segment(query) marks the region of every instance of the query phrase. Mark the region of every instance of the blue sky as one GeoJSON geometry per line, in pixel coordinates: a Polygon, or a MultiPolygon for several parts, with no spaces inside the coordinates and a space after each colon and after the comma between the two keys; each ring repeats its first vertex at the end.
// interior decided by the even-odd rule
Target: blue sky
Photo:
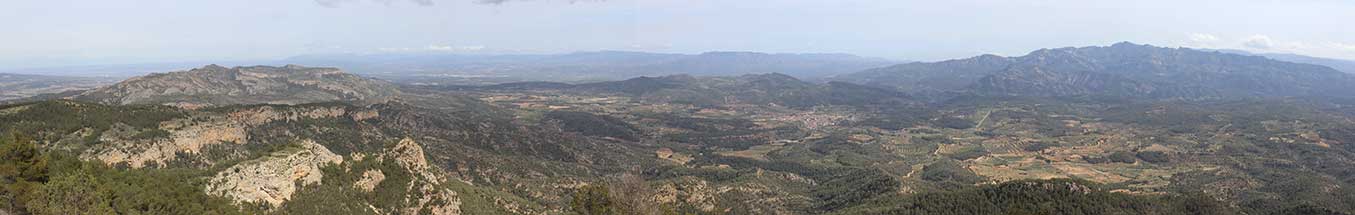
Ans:
{"type": "Polygon", "coordinates": [[[480,0],[139,0],[0,0],[0,57],[0,69],[64,65],[188,61],[220,61],[270,59],[313,53],[369,53],[422,51],[472,53],[557,53],[600,50],[625,50],[682,53],[713,51],[810,52],[847,53],[903,60],[939,60],[985,54],[1020,55],[1038,48],[1098,45],[1127,41],[1174,47],[1224,48],[1355,59],[1355,0],[1226,0],[1168,1],[1032,0],[1022,1],[976,0],[923,1],[901,0],[512,0],[496,3],[480,0]]]}

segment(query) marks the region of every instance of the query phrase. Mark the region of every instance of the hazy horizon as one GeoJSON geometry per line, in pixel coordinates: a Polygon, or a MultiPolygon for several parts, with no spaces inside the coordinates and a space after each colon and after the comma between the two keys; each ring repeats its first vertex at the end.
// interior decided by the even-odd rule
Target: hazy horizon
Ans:
{"type": "Polygon", "coordinates": [[[897,60],[932,61],[990,54],[1017,56],[1041,48],[1103,46],[1123,41],[1167,47],[1240,50],[1262,53],[1286,53],[1355,60],[1355,29],[1343,28],[1345,20],[1354,20],[1355,2],[1331,0],[1279,1],[1260,0],[1230,1],[1215,0],[1183,2],[1159,0],[1134,2],[1041,0],[1016,2],[985,0],[935,2],[913,1],[694,1],[642,0],[575,1],[537,0],[318,0],[199,2],[152,0],[135,4],[100,1],[56,0],[1,3],[0,24],[10,27],[0,37],[0,67],[7,69],[57,66],[181,62],[222,62],[271,60],[306,54],[429,52],[473,54],[543,54],[609,50],[692,54],[711,51],[743,51],[777,53],[840,53],[897,60]]]}

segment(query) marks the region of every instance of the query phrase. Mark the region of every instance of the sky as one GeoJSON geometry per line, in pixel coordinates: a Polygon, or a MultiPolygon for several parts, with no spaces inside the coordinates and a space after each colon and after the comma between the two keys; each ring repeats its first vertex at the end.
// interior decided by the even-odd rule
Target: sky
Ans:
{"type": "Polygon", "coordinates": [[[987,54],[1018,56],[1040,48],[1105,45],[1126,41],[1170,47],[1188,47],[1296,54],[1355,60],[1355,1],[1347,0],[955,0],[938,1],[892,0],[228,0],[0,0],[0,68],[164,62],[267,60],[307,54],[413,52],[441,52],[474,54],[545,53],[609,50],[690,53],[713,51],[749,51],[787,53],[844,53],[901,60],[933,61],[987,54]]]}

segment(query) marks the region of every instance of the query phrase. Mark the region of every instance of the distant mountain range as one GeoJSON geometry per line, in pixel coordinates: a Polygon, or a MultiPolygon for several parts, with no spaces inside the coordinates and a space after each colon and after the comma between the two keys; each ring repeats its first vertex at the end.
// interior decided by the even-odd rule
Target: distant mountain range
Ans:
{"type": "MultiPolygon", "coordinates": [[[[711,52],[699,54],[673,54],[613,51],[544,55],[469,55],[438,53],[347,54],[298,56],[262,64],[291,64],[336,67],[353,73],[403,84],[459,86],[541,81],[575,84],[624,80],[640,77],[658,77],[674,75],[709,76],[733,76],[774,73],[811,82],[837,81],[900,91],[917,95],[949,95],[969,93],[989,95],[1069,96],[1090,95],[1155,98],[1253,97],[1302,96],[1350,93],[1352,76],[1338,71],[1355,72],[1355,62],[1288,54],[1257,54],[1233,50],[1204,50],[1181,48],[1163,48],[1126,42],[1104,47],[1041,49],[1024,56],[1008,57],[989,55],[946,61],[897,64],[889,60],[842,54],[774,54],[750,52],[711,52]]],[[[19,72],[75,76],[130,77],[149,71],[164,71],[195,67],[187,64],[164,63],[129,65],[68,67],[24,70],[19,72]]],[[[54,92],[8,80],[3,87],[27,86],[23,90],[11,89],[5,92],[27,92],[7,99],[54,92]]]]}
{"type": "Polygon", "coordinates": [[[1328,58],[1314,57],[1294,54],[1276,53],[1256,53],[1240,50],[1231,50],[1226,49],[1217,51],[1225,53],[1256,56],[1261,56],[1277,60],[1318,65],[1325,66],[1348,73],[1355,74],[1355,60],[1349,60],[1328,58]]]}
{"type": "Polygon", "coordinates": [[[294,57],[282,61],[295,64],[336,66],[356,72],[399,82],[430,84],[467,84],[500,83],[524,81],[547,81],[578,82],[620,80],[643,76],[657,76],[683,74],[702,76],[734,76],[748,74],[781,73],[804,79],[816,79],[898,63],[889,60],[842,54],[774,54],[751,52],[709,52],[695,55],[610,51],[551,55],[489,55],[421,54],[333,55],[311,55],[294,57]]]}
{"type": "Polygon", "coordinates": [[[1181,48],[1164,48],[1125,42],[1106,47],[1042,49],[1021,57],[1004,57],[988,55],[965,59],[928,63],[909,63],[840,76],[836,80],[923,94],[960,92],[987,95],[1026,96],[1081,96],[1086,95],[1149,98],[1281,97],[1304,96],[1350,96],[1355,88],[1355,76],[1324,66],[1275,60],[1269,58],[1181,48]]]}
{"type": "Polygon", "coordinates": [[[112,79],[123,79],[157,72],[186,70],[211,64],[229,66],[264,65],[270,65],[279,64],[273,61],[195,61],[193,62],[171,62],[149,63],[115,64],[83,65],[59,66],[27,68],[20,68],[0,69],[0,73],[25,74],[35,74],[56,76],[79,77],[90,77],[112,79]]]}
{"type": "Polygon", "coordinates": [[[804,79],[817,79],[900,63],[895,61],[844,54],[781,54],[750,52],[710,52],[699,54],[676,54],[620,51],[599,51],[562,54],[456,54],[435,52],[366,54],[327,54],[305,55],[276,60],[213,62],[182,62],[106,65],[70,66],[0,70],[0,73],[31,74],[48,74],[70,76],[127,78],[154,72],[183,70],[209,64],[245,66],[250,65],[284,65],[288,64],[336,67],[355,73],[403,83],[428,84],[491,84],[528,81],[588,82],[622,80],[635,77],[686,74],[701,76],[734,76],[748,74],[781,73],[804,79]]]}
{"type": "Polygon", "coordinates": [[[446,90],[481,90],[502,91],[525,90],[561,90],[592,94],[613,94],[636,97],[653,102],[691,104],[701,106],[710,106],[740,104],[765,104],[792,107],[811,107],[821,105],[839,105],[860,106],[883,105],[903,105],[912,103],[907,95],[895,91],[843,82],[831,82],[824,84],[806,82],[785,74],[771,73],[762,74],[716,77],[706,77],[686,75],[677,75],[657,77],[641,77],[618,81],[599,82],[582,84],[572,84],[553,82],[527,82],[480,86],[446,86],[440,88],[446,90]]]}
{"type": "Polygon", "coordinates": [[[204,67],[180,72],[160,73],[137,77],[112,85],[89,90],[72,98],[116,105],[131,104],[169,104],[183,106],[209,106],[239,104],[297,104],[333,101],[346,101],[360,103],[378,103],[393,99],[399,91],[393,85],[377,80],[369,79],[346,73],[334,68],[314,68],[291,65],[283,67],[259,66],[229,68],[216,65],[209,65],[204,67]]]}

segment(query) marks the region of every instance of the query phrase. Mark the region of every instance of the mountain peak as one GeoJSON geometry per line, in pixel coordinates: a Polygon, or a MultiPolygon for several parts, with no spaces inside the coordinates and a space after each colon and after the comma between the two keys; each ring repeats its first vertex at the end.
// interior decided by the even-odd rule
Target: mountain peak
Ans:
{"type": "Polygon", "coordinates": [[[1113,47],[1143,47],[1147,46],[1148,47],[1152,47],[1149,45],[1143,45],[1137,44],[1127,41],[1123,41],[1114,44],[1110,46],[1113,47]]]}
{"type": "Polygon", "coordinates": [[[994,54],[984,54],[973,58],[978,59],[985,60],[1002,59],[1006,58],[1006,57],[994,54]]]}
{"type": "Polygon", "coordinates": [[[198,69],[205,70],[226,70],[230,68],[225,67],[215,64],[210,64],[198,69]]]}
{"type": "Polygon", "coordinates": [[[706,52],[699,54],[702,55],[712,55],[716,56],[725,55],[770,55],[766,53],[757,52],[741,51],[709,51],[711,52],[706,52]]]}

